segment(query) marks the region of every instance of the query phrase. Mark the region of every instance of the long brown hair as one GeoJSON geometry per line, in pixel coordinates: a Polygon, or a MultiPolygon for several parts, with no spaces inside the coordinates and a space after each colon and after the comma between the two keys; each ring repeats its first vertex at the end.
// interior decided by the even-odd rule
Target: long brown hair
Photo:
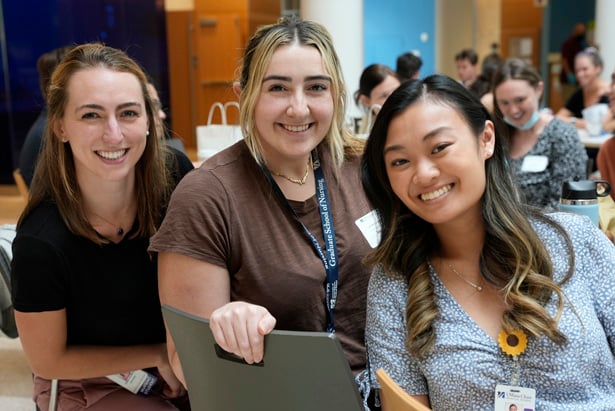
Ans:
{"type": "Polygon", "coordinates": [[[70,144],[62,142],[61,137],[55,134],[54,127],[63,117],[68,98],[68,83],[75,73],[89,68],[102,67],[115,71],[133,74],[139,81],[143,93],[148,121],[148,135],[145,150],[135,167],[135,186],[137,202],[136,230],[132,237],[148,237],[154,234],[161,221],[163,211],[171,192],[171,178],[165,165],[166,152],[160,147],[155,125],[153,105],[146,88],[147,78],[140,66],[123,51],[97,43],[87,43],[73,48],[65,57],[53,73],[47,92],[48,122],[43,138],[43,143],[30,191],[30,196],[26,207],[19,220],[18,225],[40,204],[49,201],[55,203],[64,222],[72,233],[87,238],[96,243],[101,244],[108,242],[97,233],[88,221],[83,205],[81,190],[77,182],[74,160],[70,144]]]}

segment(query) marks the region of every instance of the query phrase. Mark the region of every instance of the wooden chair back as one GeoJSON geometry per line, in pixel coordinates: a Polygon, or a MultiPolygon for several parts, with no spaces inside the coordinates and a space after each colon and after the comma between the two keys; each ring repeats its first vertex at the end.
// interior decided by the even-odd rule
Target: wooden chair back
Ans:
{"type": "Polygon", "coordinates": [[[378,369],[376,372],[376,376],[380,384],[380,399],[384,410],[386,406],[386,411],[431,411],[431,409],[422,404],[407,393],[382,369],[378,369]]]}
{"type": "Polygon", "coordinates": [[[29,194],[29,190],[27,185],[19,169],[15,169],[13,172],[13,176],[19,192],[23,199],[27,201],[28,199],[29,194]]]}

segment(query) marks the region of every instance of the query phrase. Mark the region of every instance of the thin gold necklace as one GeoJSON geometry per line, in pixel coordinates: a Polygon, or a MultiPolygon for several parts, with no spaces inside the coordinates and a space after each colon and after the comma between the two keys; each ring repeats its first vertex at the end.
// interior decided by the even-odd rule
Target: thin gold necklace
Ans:
{"type": "Polygon", "coordinates": [[[460,273],[449,263],[447,263],[447,264],[451,271],[469,285],[476,289],[478,292],[482,292],[483,288],[482,284],[476,284],[472,282],[467,279],[460,273]]]}
{"type": "Polygon", "coordinates": [[[290,177],[280,173],[274,172],[275,175],[283,178],[295,184],[302,185],[306,183],[309,173],[309,171],[311,163],[311,155],[306,166],[306,168],[304,176],[300,179],[290,177]]]}
{"type": "Polygon", "coordinates": [[[92,211],[90,211],[90,213],[102,220],[111,226],[114,227],[116,235],[118,236],[122,236],[124,234],[124,230],[122,227],[115,224],[114,224],[105,218],[98,214],[92,211]]]}

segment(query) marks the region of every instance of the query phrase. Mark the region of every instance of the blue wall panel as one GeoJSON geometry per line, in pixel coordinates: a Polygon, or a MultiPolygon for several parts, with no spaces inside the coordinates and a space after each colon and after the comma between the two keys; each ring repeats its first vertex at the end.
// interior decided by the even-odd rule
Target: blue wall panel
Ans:
{"type": "Polygon", "coordinates": [[[364,66],[374,63],[383,63],[394,69],[397,56],[405,52],[417,50],[423,62],[421,70],[421,76],[432,74],[435,70],[435,0],[364,0],[364,66]],[[427,38],[425,42],[421,40],[421,33],[426,33],[427,38]]]}

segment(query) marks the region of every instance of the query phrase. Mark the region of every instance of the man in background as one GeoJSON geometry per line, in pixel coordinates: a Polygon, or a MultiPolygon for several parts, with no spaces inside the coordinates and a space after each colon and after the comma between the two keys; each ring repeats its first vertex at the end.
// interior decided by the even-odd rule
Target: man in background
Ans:
{"type": "Polygon", "coordinates": [[[39,77],[39,83],[44,104],[39,115],[29,130],[27,134],[20,152],[19,161],[19,170],[27,186],[30,186],[43,138],[44,131],[47,123],[47,114],[46,101],[47,91],[53,71],[59,63],[73,46],[65,46],[43,53],[37,60],[37,69],[39,77]]]}
{"type": "Polygon", "coordinates": [[[574,71],[574,64],[575,56],[581,51],[585,49],[587,45],[586,40],[586,26],[582,23],[576,23],[571,34],[564,42],[561,47],[561,62],[562,68],[560,74],[560,81],[562,88],[562,95],[563,101],[567,101],[577,88],[578,86],[574,71]]]}
{"type": "Polygon", "coordinates": [[[479,74],[478,61],[478,54],[472,49],[464,49],[455,55],[455,59],[458,77],[461,83],[468,89],[476,80],[479,74]]]}

